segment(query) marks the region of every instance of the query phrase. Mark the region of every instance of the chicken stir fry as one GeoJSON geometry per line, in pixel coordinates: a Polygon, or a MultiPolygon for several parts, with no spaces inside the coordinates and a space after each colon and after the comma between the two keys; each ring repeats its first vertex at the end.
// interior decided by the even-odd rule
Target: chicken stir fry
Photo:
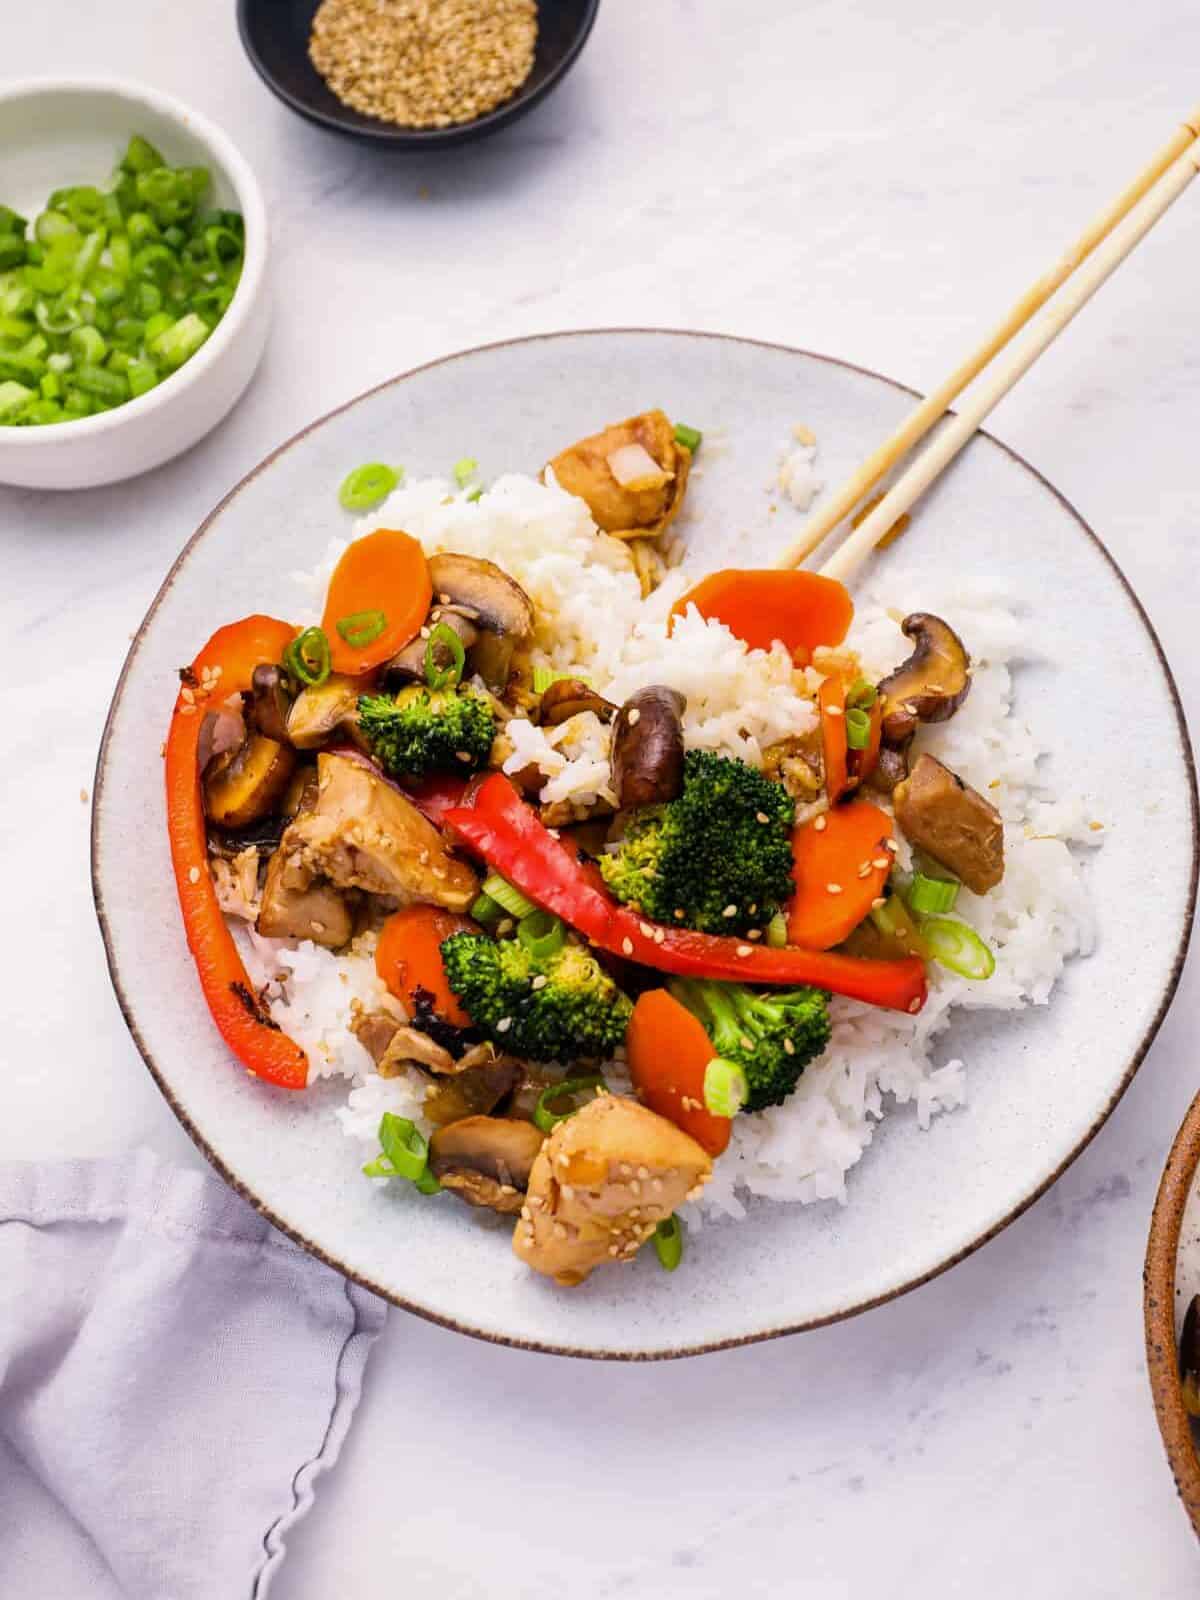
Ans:
{"type": "MultiPolygon", "coordinates": [[[[323,625],[298,631],[260,616],[220,630],[184,677],[167,751],[169,815],[180,899],[213,1016],[249,1070],[273,1083],[302,1088],[308,1063],[270,1018],[273,992],[253,990],[220,912],[269,939],[371,957],[387,997],[353,1007],[350,1027],[380,1078],[406,1078],[420,1094],[420,1121],[384,1115],[378,1156],[365,1170],[514,1219],[516,1258],[561,1285],[581,1285],[597,1267],[630,1260],[653,1238],[664,1266],[679,1260],[678,1209],[698,1200],[738,1116],[783,1103],[830,1040],[829,993],[914,1013],[924,1001],[927,961],[986,978],[991,952],[953,911],[959,885],[983,895],[1004,876],[1004,825],[992,804],[921,746],[922,730],[953,717],[971,690],[971,657],[948,622],[924,612],[903,619],[911,657],[876,684],[842,643],[852,607],[840,585],[794,572],[779,608],[760,574],[713,574],[693,598],[752,646],[765,645],[763,615],[783,617],[798,670],[811,660],[820,678],[810,715],[751,764],[689,741],[688,697],[670,682],[645,684],[617,705],[584,672],[550,671],[533,601],[507,571],[473,554],[425,551],[408,534],[380,528],[351,543],[333,575],[323,625]],[[603,798],[585,805],[541,799],[549,776],[537,762],[511,761],[518,722],[554,741],[582,725],[602,744],[603,798]],[[633,1092],[610,1093],[604,1069],[622,1054],[633,1092]],[[918,853],[911,873],[896,867],[896,826],[918,853]]],[[[637,545],[640,576],[661,559],[653,544],[679,513],[699,435],[653,410],[607,428],[554,456],[546,472],[586,502],[599,529],[637,545]]]]}

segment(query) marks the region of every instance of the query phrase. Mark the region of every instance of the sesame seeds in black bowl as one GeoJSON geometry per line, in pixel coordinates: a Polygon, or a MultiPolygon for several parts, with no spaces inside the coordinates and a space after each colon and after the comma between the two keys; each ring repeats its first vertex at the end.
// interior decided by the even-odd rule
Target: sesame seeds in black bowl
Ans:
{"type": "Polygon", "coordinates": [[[238,26],[245,50],[262,79],[283,102],[311,122],[365,142],[415,150],[451,145],[482,137],[516,120],[550,92],[578,58],[594,23],[600,0],[384,0],[238,0],[238,26]]]}

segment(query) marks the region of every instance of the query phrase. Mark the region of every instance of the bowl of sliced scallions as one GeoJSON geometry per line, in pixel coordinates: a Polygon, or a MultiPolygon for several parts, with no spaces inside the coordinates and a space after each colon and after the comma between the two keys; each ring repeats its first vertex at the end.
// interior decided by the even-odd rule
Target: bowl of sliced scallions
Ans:
{"type": "Polygon", "coordinates": [[[161,464],[191,446],[225,416],[246,387],[261,357],[270,316],[265,284],[267,229],[262,195],[248,166],[222,131],[171,98],[139,86],[84,80],[19,83],[0,90],[0,434],[0,483],[38,488],[79,488],[125,479],[161,464]]]}

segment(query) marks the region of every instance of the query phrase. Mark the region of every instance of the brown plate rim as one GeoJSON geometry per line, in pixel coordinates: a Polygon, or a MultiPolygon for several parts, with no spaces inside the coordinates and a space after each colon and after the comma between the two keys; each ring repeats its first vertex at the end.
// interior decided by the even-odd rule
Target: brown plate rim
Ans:
{"type": "Polygon", "coordinates": [[[1152,1215],[1143,1274],[1145,1339],[1147,1371],[1160,1432],[1179,1495],[1196,1534],[1200,1538],[1200,1460],[1192,1424],[1183,1402],[1178,1364],[1175,1328],[1175,1300],[1179,1242],[1186,1205],[1200,1164],[1200,1093],[1191,1104],[1175,1137],[1161,1178],[1152,1215]]]}
{"type": "Polygon", "coordinates": [[[1188,895],[1177,949],[1159,1005],[1116,1089],[1078,1143],[1051,1174],[978,1238],[934,1267],[877,1296],[868,1297],[829,1314],[726,1339],[645,1351],[585,1349],[504,1335],[438,1314],[385,1288],[365,1274],[352,1271],[279,1216],[232,1171],[191,1122],[141,1036],[119,972],[100,880],[99,821],[113,721],[126,681],[148,627],[197,543],[236,495],[294,445],[325,422],[378,393],[431,369],[487,352],[563,339],[636,335],[710,340],[765,349],[813,360],[868,376],[914,399],[923,399],[920,391],[869,368],[828,355],[782,343],[708,331],[654,327],[611,327],[549,332],[481,344],[421,364],[369,388],[314,420],[275,448],[235,484],[204,519],[174,561],[133,638],[116,685],[99,747],[93,791],[91,838],[92,890],[110,977],[121,1013],[143,1060],[175,1116],[206,1160],[237,1193],[280,1231],[326,1265],[394,1305],[435,1324],[492,1343],[552,1355],[598,1360],[655,1361],[709,1354],[811,1330],[847,1319],[897,1298],[941,1275],[989,1242],[1040,1198],[1093,1140],[1125,1092],[1146,1055],[1173,1000],[1185,962],[1195,912],[1200,861],[1200,812],[1196,768],[1180,695],[1157,633],[1131,584],[1109,551],[1071,502],[1017,451],[983,429],[978,433],[1010,457],[1057,500],[1108,564],[1153,646],[1175,712],[1177,733],[1188,779],[1192,851],[1188,895]]]}

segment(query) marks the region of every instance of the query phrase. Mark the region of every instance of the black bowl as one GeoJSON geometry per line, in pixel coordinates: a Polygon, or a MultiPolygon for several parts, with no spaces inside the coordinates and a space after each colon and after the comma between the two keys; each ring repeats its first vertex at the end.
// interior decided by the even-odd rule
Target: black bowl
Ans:
{"type": "Polygon", "coordinates": [[[601,0],[538,0],[539,26],[534,64],[528,78],[514,96],[478,119],[444,128],[416,129],[402,127],[371,117],[341,103],[315,69],[307,53],[311,24],[319,0],[238,0],[238,27],[243,46],[260,77],[283,102],[311,122],[353,138],[380,145],[417,150],[453,145],[487,135],[516,120],[544,98],[566,74],[586,43],[601,0]]]}

